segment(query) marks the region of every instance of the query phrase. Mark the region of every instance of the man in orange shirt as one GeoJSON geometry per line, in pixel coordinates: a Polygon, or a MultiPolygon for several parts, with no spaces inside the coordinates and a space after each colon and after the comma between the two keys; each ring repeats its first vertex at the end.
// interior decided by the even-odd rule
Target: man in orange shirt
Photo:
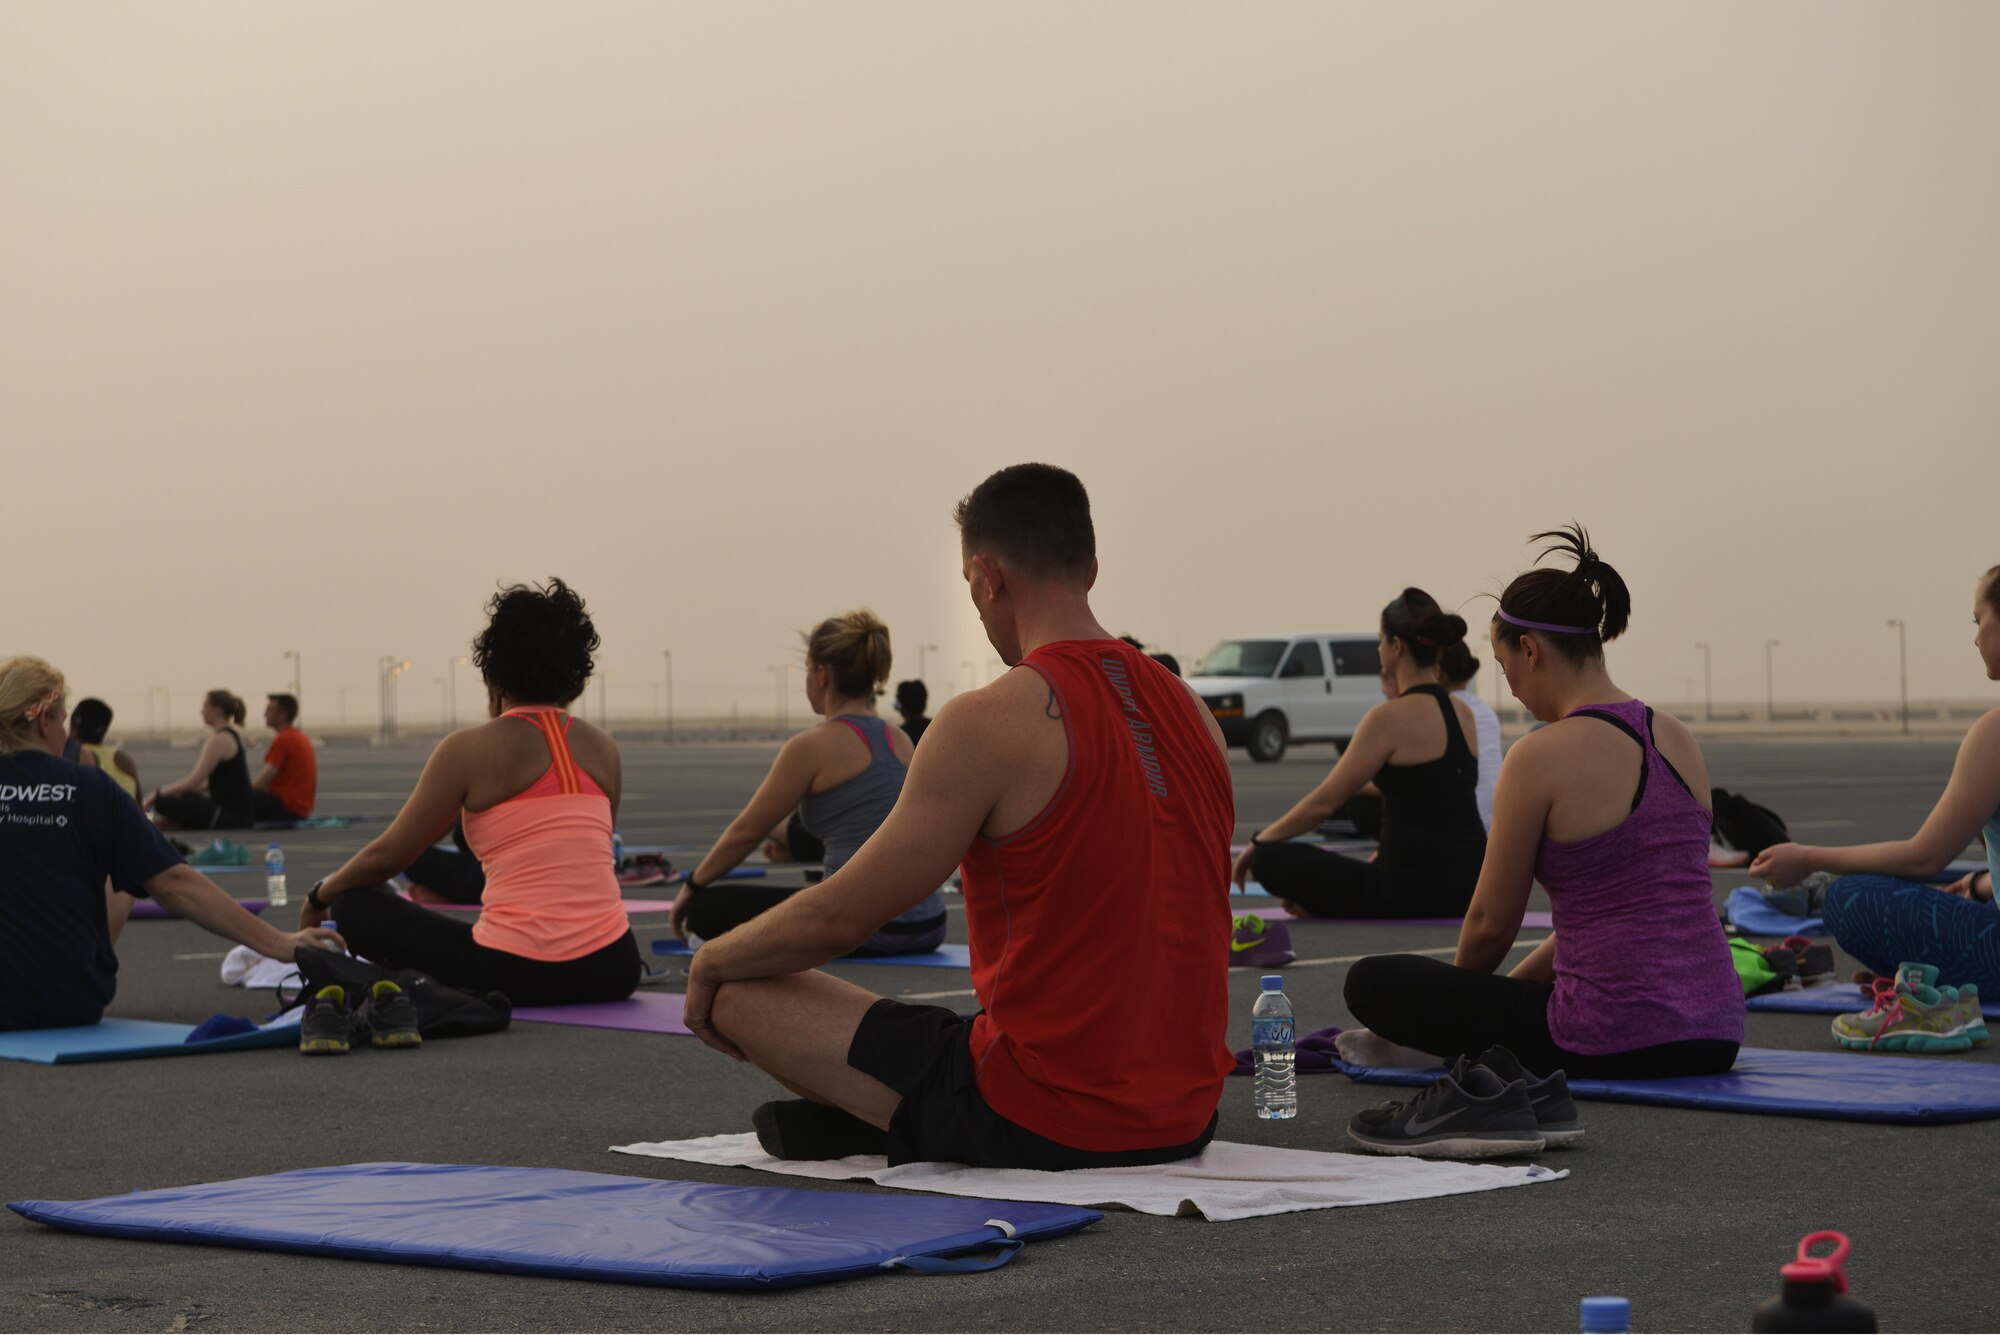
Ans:
{"type": "Polygon", "coordinates": [[[297,698],[287,693],[269,694],[263,720],[274,732],[261,769],[253,780],[254,817],[258,822],[303,819],[311,815],[315,805],[317,780],[316,757],[311,741],[295,725],[299,707],[297,698]]]}

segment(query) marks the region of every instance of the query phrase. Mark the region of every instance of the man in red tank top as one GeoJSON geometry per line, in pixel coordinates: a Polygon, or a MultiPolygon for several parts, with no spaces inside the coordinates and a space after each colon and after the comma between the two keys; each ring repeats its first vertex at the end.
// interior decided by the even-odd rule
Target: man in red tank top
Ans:
{"type": "Polygon", "coordinates": [[[989,640],[1012,670],[985,688],[956,696],[933,718],[892,815],[840,872],[700,949],[690,971],[685,1013],[689,1026],[711,1046],[761,1067],[802,1098],[760,1106],[752,1117],[765,1150],[784,1159],[887,1153],[891,1163],[937,1160],[996,1167],[1061,1168],[1159,1163],[1196,1154],[1212,1136],[1223,1080],[1233,1063],[1225,1046],[1229,846],[1235,811],[1222,734],[1202,702],[1174,674],[1105,631],[1088,606],[1098,567],[1086,493],[1073,474],[1031,463],[996,472],[958,505],[964,576],[989,640]],[[818,970],[942,884],[962,865],[977,1015],[886,1000],[818,970]]]}

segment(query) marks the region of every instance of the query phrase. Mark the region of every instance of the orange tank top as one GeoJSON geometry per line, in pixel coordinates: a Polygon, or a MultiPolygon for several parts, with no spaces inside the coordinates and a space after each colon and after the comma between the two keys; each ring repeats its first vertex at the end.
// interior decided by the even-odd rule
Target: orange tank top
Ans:
{"type": "Polygon", "coordinates": [[[576,764],[566,740],[571,719],[557,708],[522,706],[500,716],[520,719],[540,729],[551,754],[551,768],[532,786],[484,811],[463,813],[467,843],[486,871],[483,911],[471,929],[478,944],[531,959],[553,962],[575,959],[611,944],[630,929],[611,856],[612,817],[609,799],[598,784],[576,764]]]}

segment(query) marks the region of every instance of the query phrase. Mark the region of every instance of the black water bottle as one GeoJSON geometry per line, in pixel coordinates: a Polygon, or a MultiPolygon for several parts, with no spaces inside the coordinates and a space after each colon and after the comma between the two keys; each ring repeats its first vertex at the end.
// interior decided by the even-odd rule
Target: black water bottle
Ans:
{"type": "Polygon", "coordinates": [[[1844,1265],[1850,1251],[1850,1241],[1842,1234],[1829,1230],[1808,1235],[1799,1245],[1797,1259],[1781,1267],[1782,1294],[1761,1304],[1754,1315],[1753,1332],[1876,1332],[1878,1327],[1873,1309],[1849,1295],[1844,1265]],[[1834,1251],[1825,1257],[1812,1257],[1810,1249],[1823,1242],[1832,1242],[1834,1251]]]}

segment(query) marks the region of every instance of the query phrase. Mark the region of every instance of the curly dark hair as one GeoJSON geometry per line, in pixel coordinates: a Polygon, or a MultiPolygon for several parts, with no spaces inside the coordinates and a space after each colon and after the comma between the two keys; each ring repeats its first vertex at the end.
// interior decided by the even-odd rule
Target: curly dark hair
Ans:
{"type": "Polygon", "coordinates": [[[488,686],[520,704],[567,705],[582,694],[594,667],[593,655],[601,643],[582,598],[559,578],[553,577],[543,586],[519,584],[502,587],[487,604],[488,626],[473,640],[471,657],[488,686]]]}

